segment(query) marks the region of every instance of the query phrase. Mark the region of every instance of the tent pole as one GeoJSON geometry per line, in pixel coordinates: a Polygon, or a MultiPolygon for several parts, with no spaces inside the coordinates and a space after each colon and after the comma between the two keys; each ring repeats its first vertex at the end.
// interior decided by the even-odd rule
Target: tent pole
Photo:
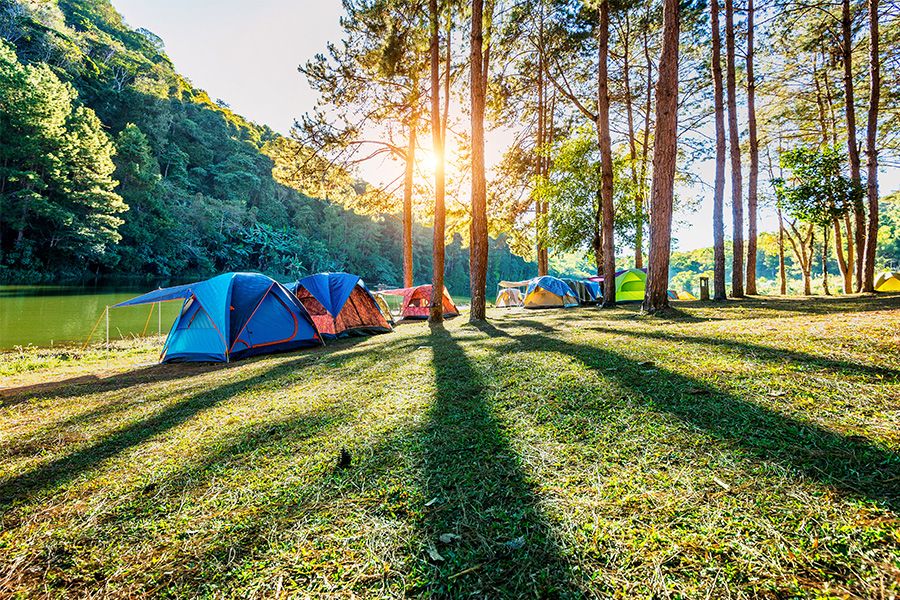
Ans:
{"type": "Polygon", "coordinates": [[[161,335],[161,302],[157,303],[158,325],[158,337],[162,336],[161,335]]]}
{"type": "Polygon", "coordinates": [[[109,305],[106,305],[105,317],[106,325],[106,365],[108,369],[109,363],[109,353],[110,349],[109,342],[109,305]]]}

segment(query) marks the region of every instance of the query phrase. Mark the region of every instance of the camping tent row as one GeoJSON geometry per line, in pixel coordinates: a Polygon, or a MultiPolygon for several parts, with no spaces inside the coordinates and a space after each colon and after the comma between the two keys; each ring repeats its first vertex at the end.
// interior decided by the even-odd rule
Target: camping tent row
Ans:
{"type": "Polygon", "coordinates": [[[255,355],[322,345],[324,339],[350,335],[366,335],[391,332],[390,313],[383,313],[376,299],[358,276],[345,273],[323,273],[306,277],[286,287],[264,275],[256,273],[228,273],[200,282],[157,290],[115,305],[121,307],[175,300],[182,300],[182,308],[173,324],[161,353],[161,362],[182,362],[191,361],[226,362],[255,355]]]}
{"type": "MultiPolygon", "coordinates": [[[[544,276],[521,281],[501,281],[495,307],[507,307],[522,306],[529,308],[569,307],[573,306],[594,304],[602,300],[602,291],[603,277],[597,277],[586,280],[560,279],[550,276],[544,276]],[[524,296],[520,293],[519,288],[527,288],[524,296]]],[[[617,272],[615,280],[616,290],[616,300],[620,302],[644,300],[647,273],[642,269],[628,269],[617,272]]]]}

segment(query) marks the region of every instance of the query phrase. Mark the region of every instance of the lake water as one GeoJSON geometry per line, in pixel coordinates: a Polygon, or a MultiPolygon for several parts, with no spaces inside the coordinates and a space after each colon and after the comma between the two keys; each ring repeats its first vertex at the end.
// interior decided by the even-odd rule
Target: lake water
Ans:
{"type": "MultiPolygon", "coordinates": [[[[41,347],[62,344],[84,343],[95,324],[100,321],[90,340],[98,342],[105,338],[105,324],[102,318],[105,308],[156,288],[156,285],[145,283],[109,286],[45,285],[0,285],[0,350],[10,349],[16,346],[32,345],[41,347]]],[[[144,334],[156,335],[159,327],[165,335],[179,312],[181,302],[162,302],[161,320],[156,306],[149,305],[123,308],[110,308],[110,339],[116,339],[144,334]]]]}

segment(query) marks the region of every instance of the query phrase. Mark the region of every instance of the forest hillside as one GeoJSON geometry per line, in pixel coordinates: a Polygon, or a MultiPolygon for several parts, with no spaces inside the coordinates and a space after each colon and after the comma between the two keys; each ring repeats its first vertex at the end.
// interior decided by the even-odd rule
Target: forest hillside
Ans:
{"type": "MultiPolygon", "coordinates": [[[[153,279],[193,277],[231,270],[257,270],[282,278],[326,270],[345,270],[363,275],[371,284],[401,284],[400,223],[396,215],[364,216],[282,185],[273,178],[273,148],[280,136],[266,126],[250,122],[179,75],[165,52],[163,40],[145,29],[132,30],[107,0],[23,3],[0,0],[0,195],[0,280],[33,282],[95,275],[140,274],[153,279]]],[[[501,278],[522,278],[532,271],[527,262],[511,253],[504,239],[491,239],[489,286],[501,278]]],[[[456,294],[468,291],[468,255],[458,238],[447,248],[447,285],[456,294]]],[[[415,279],[427,282],[431,272],[430,228],[414,228],[415,279]]],[[[352,186],[364,192],[364,182],[352,186]]]]}

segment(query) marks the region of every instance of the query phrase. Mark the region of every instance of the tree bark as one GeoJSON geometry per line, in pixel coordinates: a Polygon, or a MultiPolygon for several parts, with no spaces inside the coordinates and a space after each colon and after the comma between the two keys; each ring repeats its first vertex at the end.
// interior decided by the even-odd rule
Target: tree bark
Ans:
{"type": "MultiPolygon", "coordinates": [[[[613,172],[609,115],[610,103],[608,85],[609,19],[609,0],[600,0],[599,9],[598,52],[598,92],[597,129],[601,163],[602,241],[603,249],[604,281],[612,282],[615,278],[614,217],[613,192],[613,172]]],[[[615,306],[615,285],[606,285],[604,289],[603,307],[615,306]]]]}
{"type": "Polygon", "coordinates": [[[725,0],[726,24],[726,77],[732,184],[733,252],[732,279],[732,296],[738,298],[744,297],[744,263],[742,182],[740,144],[737,117],[735,55],[735,42],[733,0],[725,0]]]}
{"type": "Polygon", "coordinates": [[[779,252],[779,266],[780,288],[780,295],[784,297],[787,293],[787,284],[785,260],[784,245],[784,225],[782,212],[780,208],[777,208],[777,212],[779,223],[779,244],[778,248],[779,252]]]}
{"type": "Polygon", "coordinates": [[[852,271],[848,268],[848,264],[844,254],[840,223],[836,218],[833,222],[834,236],[835,234],[834,243],[839,267],[842,278],[843,292],[846,294],[852,293],[852,271]]]}
{"type": "MultiPolygon", "coordinates": [[[[542,152],[545,144],[546,95],[545,82],[545,76],[543,32],[543,3],[541,3],[538,27],[538,65],[537,80],[538,96],[535,167],[535,173],[538,178],[544,175],[542,152]]],[[[543,203],[537,196],[535,200],[536,224],[538,276],[548,275],[549,266],[548,255],[544,246],[544,239],[545,225],[544,218],[545,212],[543,203]]]]}
{"type": "Polygon", "coordinates": [[[431,34],[430,46],[431,86],[431,121],[433,149],[436,158],[435,175],[435,203],[434,207],[432,295],[429,321],[433,323],[443,322],[444,265],[445,259],[445,187],[443,126],[441,116],[440,93],[440,83],[439,14],[437,0],[429,0],[429,11],[431,34]]]}
{"type": "Polygon", "coordinates": [[[470,288],[471,298],[470,321],[483,321],[486,317],[486,282],[488,239],[486,207],[486,191],[484,131],[485,94],[483,69],[488,66],[484,58],[483,23],[483,0],[472,0],[472,8],[470,44],[471,148],[471,189],[472,215],[470,229],[470,288]]]}
{"type": "Polygon", "coordinates": [[[869,0],[870,42],[870,95],[868,111],[867,134],[867,183],[868,223],[865,244],[862,292],[874,292],[874,276],[879,220],[878,191],[877,124],[880,95],[879,35],[878,12],[878,0],[869,0]]]}
{"type": "Polygon", "coordinates": [[[725,141],[722,71],[721,66],[721,48],[718,0],[710,0],[712,40],[712,66],[714,93],[715,127],[716,143],[716,164],[714,188],[713,223],[714,251],[714,271],[713,286],[714,290],[713,299],[717,301],[726,300],[725,262],[724,215],[725,141]]]}
{"type": "Polygon", "coordinates": [[[659,75],[656,90],[656,131],[653,158],[653,177],[651,193],[651,214],[649,268],[643,310],[649,314],[668,308],[668,274],[670,262],[672,216],[677,144],[678,71],[679,33],[679,0],[665,0],[664,5],[662,50],[659,62],[659,75]]]}
{"type": "Polygon", "coordinates": [[[748,17],[747,50],[746,55],[748,119],[750,163],[748,178],[748,192],[747,213],[748,229],[746,275],[746,293],[750,295],[757,295],[756,274],[757,250],[757,186],[759,166],[759,154],[757,132],[755,100],[754,55],[754,0],[748,0],[747,11],[748,17]]]}
{"type": "MultiPolygon", "coordinates": [[[[842,32],[841,50],[844,74],[844,88],[845,110],[847,124],[848,156],[849,154],[851,181],[860,186],[861,178],[860,161],[856,135],[856,126],[852,63],[852,21],[850,9],[850,0],[842,0],[842,16],[841,20],[842,32]]],[[[865,232],[864,213],[861,204],[854,209],[856,257],[856,288],[858,292],[862,286],[864,257],[865,232]]]]}
{"type": "Polygon", "coordinates": [[[634,188],[635,230],[634,260],[635,268],[642,268],[643,238],[642,224],[643,220],[643,190],[639,180],[635,132],[634,128],[633,101],[630,78],[630,59],[631,33],[629,16],[626,10],[625,15],[625,35],[623,41],[624,46],[623,53],[623,85],[625,89],[625,98],[629,148],[629,158],[631,165],[632,184],[634,188]]]}
{"type": "Polygon", "coordinates": [[[402,226],[403,260],[403,275],[404,287],[413,287],[413,258],[412,235],[412,196],[413,192],[416,143],[417,116],[414,110],[410,119],[404,185],[402,226]]]}

